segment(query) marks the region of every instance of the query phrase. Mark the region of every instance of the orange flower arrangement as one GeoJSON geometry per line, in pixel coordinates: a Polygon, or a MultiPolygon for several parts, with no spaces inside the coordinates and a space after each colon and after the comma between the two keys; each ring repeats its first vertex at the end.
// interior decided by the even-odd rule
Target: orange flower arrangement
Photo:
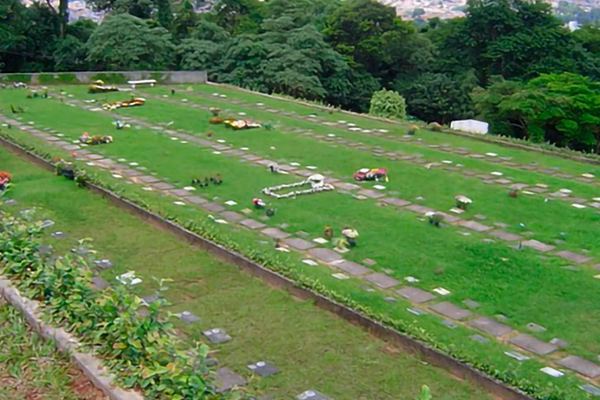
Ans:
{"type": "Polygon", "coordinates": [[[4,171],[0,171],[0,183],[7,183],[11,181],[12,177],[12,175],[8,172],[4,171]]]}

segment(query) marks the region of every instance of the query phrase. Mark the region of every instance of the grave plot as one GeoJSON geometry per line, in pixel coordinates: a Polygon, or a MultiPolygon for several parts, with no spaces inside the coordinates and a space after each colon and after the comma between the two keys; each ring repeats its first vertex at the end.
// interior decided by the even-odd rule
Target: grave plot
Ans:
{"type": "MultiPolygon", "coordinates": [[[[529,202],[519,210],[507,210],[502,204],[505,195],[466,180],[453,181],[452,175],[442,171],[411,168],[398,186],[385,185],[385,197],[357,200],[359,188],[348,187],[286,203],[277,201],[275,216],[267,217],[253,208],[248,199],[257,195],[256,191],[269,184],[289,181],[289,174],[312,173],[314,165],[327,176],[333,175],[335,180],[356,171],[339,161],[330,162],[331,154],[303,152],[302,158],[290,152],[275,160],[294,168],[285,168],[288,175],[271,174],[256,161],[272,159],[271,155],[290,147],[301,148],[298,141],[287,136],[263,138],[233,137],[247,133],[218,132],[209,140],[200,132],[185,130],[185,134],[193,134],[207,146],[222,146],[208,150],[180,135],[176,141],[143,128],[125,134],[111,145],[93,150],[119,163],[135,162],[142,166],[152,166],[155,188],[145,196],[149,200],[166,190],[179,198],[168,211],[189,218],[200,218],[189,203],[203,205],[209,198],[213,213],[222,213],[219,217],[235,230],[235,225],[246,226],[259,235],[267,228],[277,232],[282,245],[299,252],[314,253],[317,246],[332,253],[311,257],[308,261],[318,260],[344,272],[335,276],[320,275],[320,280],[337,289],[361,279],[364,287],[383,294],[391,306],[395,300],[410,299],[395,290],[413,284],[428,293],[439,287],[449,292],[438,297],[449,296],[406,311],[404,318],[419,314],[420,322],[444,341],[462,331],[476,315],[444,321],[435,318],[436,327],[429,326],[430,319],[439,314],[447,318],[460,317],[453,308],[427,309],[444,300],[459,305],[465,298],[474,299],[483,305],[481,314],[489,307],[501,310],[511,318],[503,322],[517,330],[526,331],[523,321],[535,320],[548,328],[548,334],[563,338],[571,344],[569,351],[592,359],[597,347],[591,337],[598,329],[576,330],[573,324],[586,308],[594,307],[593,300],[582,294],[593,289],[595,282],[586,269],[586,262],[582,262],[580,273],[564,268],[563,258],[581,250],[573,248],[572,232],[577,232],[575,241],[585,242],[594,228],[580,223],[588,214],[569,214],[562,203],[552,203],[552,217],[545,211],[521,226],[514,222],[537,213],[542,202],[529,202]],[[449,209],[457,192],[472,194],[481,191],[482,198],[477,197],[473,208],[455,218],[474,220],[461,228],[446,225],[439,229],[429,226],[422,214],[438,204],[449,209]],[[359,246],[341,255],[333,250],[334,244],[331,240],[320,243],[312,239],[322,239],[323,227],[328,224],[336,225],[336,235],[349,220],[360,230],[359,246]],[[234,178],[225,178],[225,184],[191,193],[182,188],[189,185],[189,168],[209,174],[227,170],[234,178]],[[410,180],[425,185],[435,176],[452,183],[452,189],[427,187],[426,193],[420,191],[418,196],[404,196],[404,190],[411,190],[410,180]],[[566,287],[581,295],[567,309],[553,282],[558,279],[566,287]],[[564,226],[583,226],[559,236],[561,243],[546,240],[555,229],[547,227],[553,224],[564,226]],[[533,317],[530,305],[533,298],[547,310],[542,320],[533,317]],[[540,242],[557,247],[544,252],[526,245],[540,242]],[[548,288],[543,292],[534,291],[535,286],[548,288]],[[513,251],[506,242],[522,249],[513,251]],[[519,218],[506,224],[516,213],[519,218]],[[488,231],[496,234],[490,242],[488,231]],[[228,151],[233,147],[245,153],[228,151]],[[560,216],[572,221],[560,222],[560,216]],[[494,201],[501,194],[502,202],[494,201]],[[381,208],[380,203],[390,204],[381,208]]],[[[78,123],[101,126],[112,118],[88,112],[80,113],[73,107],[62,106],[78,123]]],[[[164,117],[157,112],[147,116],[141,109],[127,111],[137,121],[150,121],[164,117]]],[[[189,124],[199,124],[188,110],[173,107],[172,114],[189,124]]],[[[75,136],[77,131],[65,123],[59,130],[68,136],[75,136]]],[[[339,148],[342,155],[361,157],[360,153],[346,153],[347,149],[339,148]]],[[[375,165],[374,158],[362,160],[360,165],[375,165]]],[[[314,139],[306,138],[304,146],[314,145],[314,139]]],[[[185,309],[196,315],[203,321],[203,313],[185,309]]],[[[349,293],[363,299],[365,293],[349,293]]],[[[595,248],[586,245],[588,252],[597,252],[595,248]]],[[[60,122],[48,120],[44,122],[55,125],[60,122]]],[[[276,251],[269,245],[264,251],[276,251]]]]}
{"type": "MultiPolygon", "coordinates": [[[[199,85],[192,85],[194,93],[198,92],[214,100],[224,99],[213,94],[226,95],[228,99],[236,99],[246,105],[251,105],[257,108],[267,110],[274,110],[281,114],[284,110],[288,115],[300,117],[314,121],[323,121],[323,125],[330,127],[344,125],[348,127],[359,126],[372,131],[367,133],[377,136],[392,134],[403,136],[409,124],[400,121],[388,122],[375,119],[369,119],[356,115],[341,112],[317,105],[290,101],[286,99],[261,95],[253,92],[224,85],[199,85]]],[[[558,167],[575,176],[579,176],[589,171],[589,167],[533,152],[505,147],[497,144],[477,141],[455,135],[444,135],[424,129],[420,129],[418,137],[425,143],[442,147],[452,146],[458,149],[468,150],[484,155],[488,158],[496,158],[500,159],[510,157],[519,160],[524,164],[534,163],[547,168],[558,167]]],[[[160,93],[164,90],[158,86],[154,91],[160,93]]]]}
{"type": "MultiPolygon", "coordinates": [[[[483,185],[475,185],[468,190],[474,194],[480,206],[487,204],[502,202],[507,205],[498,208],[494,207],[485,210],[489,221],[501,224],[508,222],[510,227],[517,232],[534,232],[549,241],[561,240],[560,233],[566,231],[587,229],[591,232],[594,228],[592,224],[581,226],[574,223],[581,217],[581,213],[589,210],[563,210],[563,203],[547,202],[541,198],[520,198],[518,203],[512,202],[508,197],[505,190],[491,190],[483,185]],[[554,216],[560,214],[566,217],[560,220],[554,216]],[[545,223],[537,223],[542,217],[545,223]],[[539,219],[531,216],[539,214],[539,219]],[[572,229],[568,226],[572,223],[572,229]],[[527,229],[522,228],[523,224],[527,229]]],[[[428,171],[417,168],[413,169],[402,167],[400,175],[393,178],[394,184],[389,185],[389,189],[397,189],[402,192],[406,199],[423,197],[425,202],[431,203],[439,209],[448,207],[450,201],[444,200],[453,197],[456,192],[446,184],[446,174],[439,171],[428,171]],[[442,188],[447,191],[434,197],[418,196],[433,190],[437,192],[442,188]],[[428,184],[435,185],[437,189],[429,189],[428,184]]],[[[331,152],[326,151],[321,154],[315,152],[312,140],[305,140],[306,144],[293,143],[293,149],[300,149],[306,147],[301,154],[313,154],[329,162],[322,168],[339,169],[339,165],[344,165],[346,159],[357,159],[356,154],[347,154],[340,150],[334,154],[340,158],[332,157],[331,152]]],[[[578,234],[571,238],[571,241],[587,238],[584,242],[571,244],[589,251],[594,251],[593,234],[583,236],[578,234]]],[[[280,156],[290,156],[285,153],[286,144],[277,142],[275,153],[280,156]]],[[[259,137],[254,137],[250,139],[271,143],[274,133],[270,133],[267,140],[262,133],[259,137]]],[[[160,118],[160,112],[165,113],[165,106],[159,109],[149,110],[153,118],[160,118]]],[[[191,121],[192,114],[185,112],[181,114],[182,121],[191,121]]],[[[235,141],[235,137],[246,137],[234,132],[231,140],[235,141]]],[[[374,162],[366,159],[359,165],[363,165],[374,162]]],[[[264,156],[273,156],[272,151],[264,156]]],[[[346,176],[351,173],[347,171],[346,176]]]]}
{"type": "Polygon", "coordinates": [[[311,304],[293,299],[286,293],[276,290],[199,250],[115,207],[107,201],[16,158],[0,147],[0,157],[3,167],[18,171],[17,185],[10,194],[16,203],[10,207],[30,208],[35,205],[42,220],[52,218],[56,225],[47,229],[46,242],[51,243],[56,252],[69,251],[79,237],[93,237],[97,260],[111,260],[112,268],[98,268],[97,282],[113,286],[115,278],[130,270],[143,281],[132,288],[148,305],[162,297],[172,304],[169,308],[175,315],[173,322],[190,343],[196,340],[206,340],[211,346],[210,361],[219,378],[219,390],[225,391],[239,384],[261,397],[286,398],[312,390],[334,399],[353,399],[357,392],[368,398],[394,399],[415,397],[421,384],[428,384],[434,393],[442,393],[450,399],[484,399],[491,398],[484,392],[465,383],[458,383],[444,371],[425,365],[419,360],[399,352],[385,353],[386,344],[327,312],[317,309],[311,304]],[[169,289],[156,295],[157,285],[153,278],[173,280],[166,283],[169,289]],[[228,337],[215,343],[202,333],[208,332],[228,337]],[[61,240],[49,234],[57,228],[69,235],[61,240]],[[335,356],[323,357],[327,352],[335,356]],[[374,363],[378,368],[370,368],[374,363]]]}

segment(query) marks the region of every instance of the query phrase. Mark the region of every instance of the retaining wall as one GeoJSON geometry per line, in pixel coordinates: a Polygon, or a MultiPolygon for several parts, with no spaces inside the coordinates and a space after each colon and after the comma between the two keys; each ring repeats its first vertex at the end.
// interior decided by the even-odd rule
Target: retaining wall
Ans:
{"type": "Polygon", "coordinates": [[[194,84],[207,82],[207,75],[206,71],[80,71],[78,72],[34,73],[4,73],[0,74],[0,82],[23,82],[36,85],[41,84],[85,84],[100,79],[107,83],[120,84],[125,83],[129,80],[154,79],[160,83],[169,84],[183,84],[187,83],[194,84]]]}

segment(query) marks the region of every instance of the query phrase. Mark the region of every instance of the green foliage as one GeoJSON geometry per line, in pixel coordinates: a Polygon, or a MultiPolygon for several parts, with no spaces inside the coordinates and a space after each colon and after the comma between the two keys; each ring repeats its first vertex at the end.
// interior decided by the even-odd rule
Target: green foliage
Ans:
{"type": "Polygon", "coordinates": [[[148,22],[128,14],[119,14],[121,15],[110,16],[94,31],[88,42],[88,59],[93,65],[102,69],[123,70],[159,70],[167,68],[172,64],[174,47],[171,41],[171,34],[162,27],[151,27],[148,22]]]}
{"type": "Polygon", "coordinates": [[[421,389],[421,391],[419,395],[416,399],[417,400],[432,400],[431,392],[428,386],[427,385],[423,385],[421,389]]]}
{"type": "Polygon", "coordinates": [[[45,399],[75,400],[81,397],[72,389],[75,381],[72,376],[72,366],[67,358],[58,353],[54,344],[43,339],[29,328],[27,322],[18,310],[3,301],[0,305],[0,350],[0,375],[6,381],[10,380],[19,382],[16,384],[3,384],[0,388],[0,399],[22,399],[23,393],[42,393],[45,399]]]}
{"type": "Polygon", "coordinates": [[[406,117],[406,106],[405,99],[397,92],[383,89],[374,93],[371,99],[369,112],[370,114],[387,118],[393,118],[402,119],[406,117]]]}
{"type": "Polygon", "coordinates": [[[500,121],[501,132],[516,136],[523,136],[537,142],[545,141],[579,150],[600,152],[600,84],[577,74],[564,73],[562,74],[545,74],[521,86],[501,81],[495,84],[486,92],[479,92],[477,105],[484,116],[489,116],[492,121],[500,121]]]}
{"type": "Polygon", "coordinates": [[[1,77],[0,80],[3,82],[19,82],[30,83],[31,81],[31,74],[22,74],[17,73],[13,74],[7,75],[1,77]]]}
{"type": "MultiPolygon", "coordinates": [[[[118,285],[100,292],[93,290],[91,284],[92,270],[86,257],[73,254],[68,254],[50,261],[40,257],[39,246],[40,224],[26,221],[0,211],[0,242],[2,273],[15,280],[21,290],[31,297],[42,302],[54,322],[67,327],[102,356],[109,367],[118,374],[124,386],[143,390],[145,397],[151,399],[167,398],[176,399],[205,399],[214,392],[208,383],[209,373],[205,360],[209,349],[204,345],[197,345],[191,355],[181,349],[181,344],[174,334],[172,325],[163,315],[162,309],[167,303],[162,299],[149,305],[145,316],[141,316],[141,300],[124,285],[118,285]]],[[[78,246],[88,248],[89,240],[81,240],[78,246]]],[[[165,290],[164,282],[160,282],[159,291],[165,290]]]]}
{"type": "Polygon", "coordinates": [[[461,119],[473,117],[473,107],[470,94],[473,89],[475,84],[474,79],[470,73],[465,76],[450,76],[446,74],[438,73],[424,73],[400,90],[405,97],[407,102],[407,107],[409,114],[417,117],[427,122],[434,121],[444,124],[456,119],[461,119]]]}

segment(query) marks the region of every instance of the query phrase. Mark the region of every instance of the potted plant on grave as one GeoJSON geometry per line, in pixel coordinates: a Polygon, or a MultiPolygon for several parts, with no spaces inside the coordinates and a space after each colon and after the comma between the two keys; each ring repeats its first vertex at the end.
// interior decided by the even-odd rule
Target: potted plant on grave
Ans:
{"type": "Polygon", "coordinates": [[[457,195],[455,198],[456,203],[456,207],[462,210],[466,211],[469,206],[472,202],[473,201],[469,198],[463,195],[457,195]]]}
{"type": "Polygon", "coordinates": [[[60,159],[55,163],[56,175],[60,176],[64,176],[66,178],[70,180],[74,180],[75,178],[75,171],[72,163],[66,161],[62,159],[60,159]]]}
{"type": "Polygon", "coordinates": [[[78,187],[83,187],[85,186],[87,181],[88,181],[88,177],[86,171],[82,170],[77,170],[79,171],[76,171],[74,179],[78,187]]]}
{"type": "Polygon", "coordinates": [[[4,171],[0,171],[0,192],[2,192],[8,189],[10,182],[12,179],[12,175],[8,172],[4,171]]]}
{"type": "Polygon", "coordinates": [[[433,225],[433,226],[440,227],[443,220],[443,216],[441,213],[433,211],[428,211],[425,215],[428,219],[429,223],[433,225]]]}
{"type": "Polygon", "coordinates": [[[418,126],[416,125],[412,125],[408,128],[407,133],[408,135],[412,136],[416,134],[418,130],[418,126]]]}

